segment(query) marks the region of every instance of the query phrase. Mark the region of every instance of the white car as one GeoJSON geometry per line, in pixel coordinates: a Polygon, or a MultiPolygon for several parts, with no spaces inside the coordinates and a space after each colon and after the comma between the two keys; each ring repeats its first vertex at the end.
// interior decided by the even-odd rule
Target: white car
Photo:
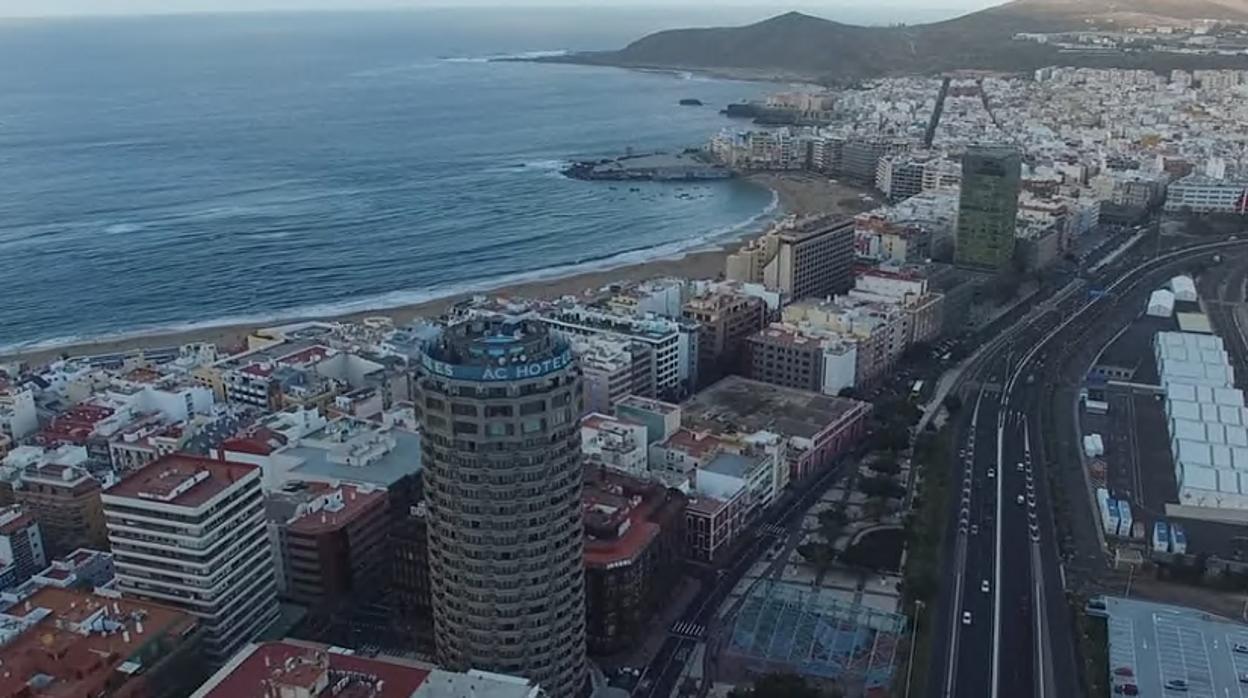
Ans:
{"type": "Polygon", "coordinates": [[[968,626],[972,624],[972,614],[968,611],[964,611],[962,615],[962,621],[963,625],[968,625],[968,626]]]}
{"type": "Polygon", "coordinates": [[[1017,496],[1016,501],[1019,505],[1023,505],[1025,500],[1023,494],[1022,496],[1021,494],[1017,496]]]}
{"type": "Polygon", "coordinates": [[[984,593],[988,593],[990,590],[990,584],[988,580],[984,579],[981,583],[981,591],[984,593]]]}
{"type": "Polygon", "coordinates": [[[991,479],[995,477],[995,469],[991,468],[989,468],[987,472],[987,476],[990,480],[991,479]]]}
{"type": "Polygon", "coordinates": [[[1021,472],[1025,470],[1025,468],[1024,463],[1020,461],[1020,462],[1017,463],[1017,471],[1021,472]]]}

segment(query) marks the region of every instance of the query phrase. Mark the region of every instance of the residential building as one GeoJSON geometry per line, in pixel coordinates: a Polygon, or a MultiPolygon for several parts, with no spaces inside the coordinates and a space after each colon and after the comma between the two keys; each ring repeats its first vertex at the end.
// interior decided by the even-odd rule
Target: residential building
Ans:
{"type": "Polygon", "coordinates": [[[573,336],[569,339],[582,368],[586,406],[587,410],[593,412],[610,412],[618,401],[628,395],[654,396],[656,392],[655,383],[655,355],[650,345],[631,339],[606,335],[586,336],[573,336]]]}
{"type": "Polygon", "coordinates": [[[441,662],[452,669],[480,668],[528,677],[556,696],[576,696],[586,683],[581,451],[579,418],[583,412],[582,381],[570,345],[550,328],[570,322],[499,316],[469,318],[445,328],[425,345],[415,392],[423,440],[425,487],[436,642],[441,662]]]}
{"type": "Polygon", "coordinates": [[[1017,150],[1004,147],[976,147],[968,150],[964,156],[955,256],[958,265],[1002,271],[1008,269],[1013,259],[1021,173],[1021,157],[1017,150]]]}
{"type": "Polygon", "coordinates": [[[645,425],[623,418],[597,413],[590,413],[581,420],[581,443],[586,465],[597,465],[637,477],[646,477],[648,469],[647,429],[645,425]]]}
{"type": "MultiPolygon", "coordinates": [[[[712,383],[723,375],[744,369],[743,357],[747,338],[765,326],[769,313],[767,305],[763,298],[720,288],[687,300],[682,310],[684,318],[698,323],[700,330],[698,345],[699,380],[703,385],[712,383]]],[[[640,395],[645,393],[633,392],[640,395]]]]}
{"type": "Polygon", "coordinates": [[[386,490],[374,486],[341,484],[338,488],[325,483],[290,483],[284,491],[270,495],[267,504],[271,539],[275,539],[275,555],[279,594],[318,613],[370,600],[386,583],[390,557],[387,542],[389,523],[386,490]]]}
{"type": "Polygon", "coordinates": [[[75,466],[45,463],[28,466],[20,470],[14,489],[14,500],[38,521],[47,550],[53,555],[60,555],[81,547],[108,549],[108,538],[105,526],[100,483],[83,469],[75,466]]]}
{"type": "Polygon", "coordinates": [[[12,603],[0,615],[0,626],[4,629],[0,651],[0,664],[4,669],[0,682],[0,695],[18,698],[59,698],[69,696],[108,696],[112,698],[172,698],[186,695],[202,677],[196,619],[191,614],[166,606],[81,590],[43,587],[12,603]]]}
{"type": "Polygon", "coordinates": [[[591,466],[587,469],[584,493],[587,645],[592,654],[611,654],[631,648],[641,637],[649,620],[660,612],[679,582],[685,544],[685,515],[686,497],[678,491],[656,483],[591,466]]]}
{"type": "Polygon", "coordinates": [[[733,490],[716,490],[711,487],[722,483],[713,480],[704,487],[696,488],[690,495],[686,510],[686,538],[687,552],[690,559],[698,562],[711,563],[721,560],[723,554],[737,539],[746,526],[746,515],[748,508],[748,495],[744,484],[738,483],[728,483],[736,486],[733,490]]]}
{"type": "Polygon", "coordinates": [[[679,397],[687,394],[697,384],[699,327],[694,322],[649,315],[642,317],[618,314],[577,306],[556,308],[542,315],[540,321],[565,334],[585,336],[610,335],[627,338],[648,346],[653,354],[654,390],[657,395],[679,397]]]}
{"type": "Polygon", "coordinates": [[[622,419],[641,424],[646,427],[646,443],[651,444],[668,439],[681,427],[681,409],[679,405],[654,399],[637,396],[628,396],[616,405],[616,415],[622,419]]]}
{"type": "Polygon", "coordinates": [[[840,173],[845,178],[860,184],[875,185],[880,161],[884,157],[909,151],[913,146],[909,141],[855,137],[847,140],[842,148],[840,173]]]}
{"type": "Polygon", "coordinates": [[[112,554],[105,552],[83,548],[74,551],[64,557],[52,560],[51,564],[31,576],[31,582],[38,587],[50,586],[88,590],[111,587],[115,577],[115,571],[112,554]]]}
{"type": "MultiPolygon", "coordinates": [[[[247,644],[190,696],[198,698],[413,698],[436,669],[433,665],[387,656],[367,657],[325,645],[288,639],[279,641],[247,644]]],[[[444,695],[465,698],[470,694],[455,693],[444,695]]]]}
{"type": "Polygon", "coordinates": [[[38,415],[33,392],[29,388],[6,384],[0,379],[0,434],[15,441],[20,440],[36,432],[39,427],[38,415]]]}
{"type": "MultiPolygon", "coordinates": [[[[857,388],[873,385],[895,366],[914,339],[914,315],[899,304],[890,300],[871,300],[851,295],[836,298],[829,301],[804,301],[787,306],[784,312],[785,324],[812,329],[818,332],[830,332],[843,339],[855,343],[854,357],[856,362],[854,384],[857,388]]],[[[930,313],[921,316],[927,319],[930,313]]]]}
{"type": "Polygon", "coordinates": [[[125,597],[173,605],[197,616],[205,633],[204,654],[210,661],[221,663],[264,630],[277,618],[278,608],[273,555],[266,532],[260,468],[252,465],[177,454],[160,459],[134,472],[104,493],[103,500],[119,590],[125,597]]]}
{"type": "Polygon", "coordinates": [[[805,330],[797,326],[775,323],[750,338],[748,352],[751,363],[747,376],[751,379],[775,385],[836,395],[842,390],[856,386],[857,362],[857,342],[834,333],[805,330]]]}
{"type": "Polygon", "coordinates": [[[0,509],[0,570],[0,576],[6,577],[4,587],[23,583],[46,566],[47,560],[38,523],[32,515],[25,512],[18,504],[0,509]]]}

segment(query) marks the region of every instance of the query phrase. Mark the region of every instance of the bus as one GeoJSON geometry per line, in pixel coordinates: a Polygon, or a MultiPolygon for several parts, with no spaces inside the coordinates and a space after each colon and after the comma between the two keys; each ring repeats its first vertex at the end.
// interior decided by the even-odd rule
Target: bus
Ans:
{"type": "Polygon", "coordinates": [[[913,385],[910,396],[911,399],[916,401],[920,399],[924,385],[924,381],[920,380],[916,380],[913,385]]]}

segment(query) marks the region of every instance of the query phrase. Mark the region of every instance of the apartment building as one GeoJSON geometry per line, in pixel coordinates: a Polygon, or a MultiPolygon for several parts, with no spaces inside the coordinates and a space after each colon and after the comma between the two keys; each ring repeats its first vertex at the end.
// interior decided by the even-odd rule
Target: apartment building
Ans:
{"type": "Polygon", "coordinates": [[[160,459],[130,474],[103,494],[104,511],[116,570],[117,585],[124,597],[175,606],[197,616],[205,633],[204,653],[210,661],[221,663],[267,628],[278,615],[275,563],[266,531],[260,469],[252,465],[177,454],[160,459]]]}
{"type": "Polygon", "coordinates": [[[699,378],[702,385],[710,384],[724,375],[742,370],[744,366],[744,351],[748,337],[765,326],[769,312],[767,304],[762,298],[725,289],[716,289],[687,300],[682,309],[683,318],[698,323],[700,330],[698,349],[699,378]]]}
{"type": "Polygon", "coordinates": [[[751,379],[775,385],[836,395],[842,390],[857,385],[857,342],[833,332],[826,332],[779,323],[775,323],[750,338],[748,351],[750,366],[747,376],[751,379]]]}
{"type": "Polygon", "coordinates": [[[1166,190],[1165,211],[1172,213],[1190,212],[1199,214],[1210,213],[1220,213],[1244,215],[1248,213],[1248,182],[1218,179],[1201,175],[1193,174],[1171,183],[1166,190]]]}
{"type": "Polygon", "coordinates": [[[172,607],[81,590],[45,587],[10,602],[0,614],[0,664],[4,669],[0,682],[0,695],[18,698],[59,698],[63,696],[108,696],[112,698],[173,698],[187,695],[202,678],[196,617],[172,607]]]}
{"type": "Polygon", "coordinates": [[[582,368],[585,390],[586,410],[593,412],[610,412],[618,401],[627,395],[655,396],[655,355],[650,345],[628,338],[603,335],[575,336],[570,337],[570,342],[582,368]]]}
{"type": "Polygon", "coordinates": [[[389,522],[386,490],[374,486],[342,484],[336,487],[326,483],[290,483],[284,491],[270,495],[266,506],[270,519],[270,538],[276,542],[274,553],[277,566],[278,592],[285,597],[308,607],[315,613],[367,600],[386,584],[390,558],[387,542],[389,522]]]}
{"type": "Polygon", "coordinates": [[[38,522],[18,504],[0,509],[0,588],[7,588],[25,581],[44,568],[47,563],[47,556],[45,552],[38,522]]]}
{"type": "Polygon", "coordinates": [[[730,280],[752,283],[761,283],[791,299],[827,296],[845,292],[852,286],[852,267],[854,256],[854,221],[818,216],[804,219],[789,218],[728,257],[727,274],[730,280]]]}
{"type": "Polygon", "coordinates": [[[81,547],[107,549],[108,538],[105,526],[100,483],[82,468],[52,463],[29,465],[19,471],[14,487],[14,499],[39,522],[45,544],[50,554],[60,555],[81,547]]]}

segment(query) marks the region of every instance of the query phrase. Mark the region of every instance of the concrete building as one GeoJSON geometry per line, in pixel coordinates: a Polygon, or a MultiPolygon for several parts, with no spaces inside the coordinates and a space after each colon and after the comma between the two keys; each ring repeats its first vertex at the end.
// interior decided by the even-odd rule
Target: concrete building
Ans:
{"type": "Polygon", "coordinates": [[[569,337],[573,350],[581,365],[583,374],[586,409],[592,412],[610,412],[618,401],[628,395],[638,395],[652,397],[656,395],[655,379],[656,375],[655,356],[651,345],[626,338],[606,335],[569,337]]]}
{"type": "Polygon", "coordinates": [[[728,278],[736,281],[760,283],[783,294],[790,299],[827,296],[846,292],[852,285],[852,267],[854,255],[854,224],[852,220],[843,220],[826,217],[814,217],[805,219],[789,218],[730,257],[728,261],[728,278]]]}
{"type": "Polygon", "coordinates": [[[187,695],[202,677],[196,619],[191,614],[166,606],[79,590],[45,587],[9,604],[0,615],[0,663],[5,668],[0,680],[0,695],[24,698],[59,698],[65,696],[108,696],[112,698],[170,698],[187,695]]]}
{"type": "Polygon", "coordinates": [[[278,615],[274,560],[266,531],[260,469],[256,466],[178,454],[162,458],[131,474],[104,493],[103,500],[119,590],[126,597],[176,606],[197,616],[205,633],[204,655],[211,661],[221,663],[267,628],[278,615]]]}
{"type": "Polygon", "coordinates": [[[629,649],[641,638],[650,619],[660,612],[678,584],[685,547],[685,515],[686,497],[677,491],[649,481],[598,468],[588,468],[583,496],[586,533],[585,552],[587,620],[587,640],[590,653],[610,654],[629,649]]]}
{"type": "Polygon", "coordinates": [[[616,405],[616,415],[622,419],[641,424],[646,427],[646,442],[651,444],[668,439],[680,428],[682,411],[679,405],[658,400],[635,396],[629,396],[616,405]]]}
{"type": "Polygon", "coordinates": [[[641,478],[648,477],[648,453],[647,428],[643,424],[623,418],[597,413],[590,413],[581,420],[581,443],[587,466],[596,465],[641,478]]]}
{"type": "Polygon", "coordinates": [[[266,506],[270,521],[270,539],[277,543],[274,547],[279,594],[317,613],[367,600],[385,584],[391,557],[386,543],[389,525],[386,490],[368,485],[342,485],[336,488],[324,483],[308,483],[270,496],[266,506]]]}
{"type": "Polygon", "coordinates": [[[429,677],[435,667],[396,658],[359,656],[327,646],[292,640],[248,644],[192,694],[192,698],[330,698],[337,696],[358,696],[372,698],[411,698],[429,677]]]}
{"type": "Polygon", "coordinates": [[[915,338],[914,323],[916,316],[897,303],[866,300],[846,296],[827,301],[806,301],[789,305],[784,312],[785,323],[793,326],[808,327],[820,332],[832,333],[855,344],[855,387],[864,387],[873,385],[895,366],[915,338]]]}
{"type": "Polygon", "coordinates": [[[1171,183],[1166,190],[1165,211],[1171,213],[1220,213],[1244,215],[1248,213],[1248,182],[1219,179],[1201,175],[1193,174],[1171,183]]]}
{"type": "Polygon", "coordinates": [[[33,392],[28,388],[0,383],[0,433],[15,441],[23,439],[37,431],[39,427],[38,415],[33,392]]]}
{"type": "Polygon", "coordinates": [[[1015,149],[1001,147],[976,147],[968,150],[964,157],[955,254],[958,265],[1002,271],[1008,269],[1013,258],[1021,172],[1021,157],[1015,149]]]}
{"type": "Polygon", "coordinates": [[[729,431],[738,434],[757,434],[766,432],[777,436],[782,459],[788,470],[788,482],[796,482],[826,467],[834,460],[850,450],[865,433],[866,419],[871,409],[870,404],[851,399],[832,397],[814,392],[791,389],[736,377],[728,377],[696,395],[682,405],[684,425],[691,430],[720,434],[729,431]]]}
{"type": "Polygon", "coordinates": [[[880,162],[884,157],[909,151],[914,146],[909,141],[855,137],[847,140],[841,151],[840,174],[845,178],[857,183],[870,186],[875,184],[880,162]]]}
{"type": "Polygon", "coordinates": [[[836,395],[844,388],[854,387],[856,383],[857,343],[833,333],[808,332],[796,326],[777,323],[749,338],[750,369],[747,375],[751,379],[775,385],[836,395]]]}
{"type": "Polygon", "coordinates": [[[605,335],[628,338],[648,346],[653,356],[655,394],[661,396],[679,397],[688,393],[697,383],[698,336],[700,331],[696,323],[657,316],[640,317],[610,313],[577,306],[557,308],[542,314],[541,321],[566,335],[595,336],[605,335]]]}
{"type": "Polygon", "coordinates": [[[78,467],[49,463],[24,467],[18,475],[14,490],[15,501],[19,504],[39,522],[45,544],[50,554],[60,555],[81,547],[107,549],[108,539],[105,526],[100,483],[83,469],[78,467]]]}
{"type": "Polygon", "coordinates": [[[111,586],[115,576],[115,570],[112,554],[105,552],[83,548],[76,550],[64,557],[52,560],[48,566],[31,576],[31,583],[38,587],[54,586],[60,588],[89,590],[111,586]]]}
{"type": "MultiPolygon", "coordinates": [[[[766,302],[762,298],[722,289],[718,289],[689,299],[682,308],[683,317],[699,324],[700,329],[698,345],[699,380],[702,385],[710,384],[724,375],[741,370],[744,366],[744,351],[747,338],[765,326],[769,312],[766,302]]],[[[645,393],[633,392],[640,395],[645,393]]]]}
{"type": "Polygon", "coordinates": [[[33,516],[23,510],[20,506],[14,505],[0,510],[0,578],[4,582],[0,587],[6,588],[24,582],[46,566],[47,560],[38,523],[33,516]]]}
{"type": "Polygon", "coordinates": [[[586,683],[581,451],[579,418],[583,412],[582,381],[570,346],[542,320],[495,316],[471,318],[442,330],[425,345],[415,392],[422,433],[436,642],[442,663],[453,669],[480,668],[528,677],[556,696],[576,696],[586,683]]]}
{"type": "Polygon", "coordinates": [[[434,632],[432,590],[429,572],[429,553],[427,507],[423,499],[419,504],[410,508],[407,515],[396,518],[391,528],[390,543],[393,556],[389,579],[397,606],[398,620],[411,639],[411,643],[417,651],[430,656],[436,652],[434,632]]]}

